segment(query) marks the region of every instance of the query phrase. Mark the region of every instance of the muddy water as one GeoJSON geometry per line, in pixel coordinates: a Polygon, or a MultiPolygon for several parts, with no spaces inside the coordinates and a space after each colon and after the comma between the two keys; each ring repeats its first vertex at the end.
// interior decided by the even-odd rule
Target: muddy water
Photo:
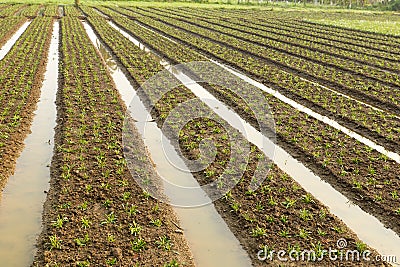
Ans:
{"type": "Polygon", "coordinates": [[[15,34],[8,40],[0,50],[0,60],[2,60],[7,54],[8,53],[19,38],[25,31],[31,22],[32,21],[26,21],[15,34]]]}
{"type": "Polygon", "coordinates": [[[25,139],[25,147],[17,161],[16,166],[15,174],[9,178],[8,183],[4,189],[0,203],[0,266],[14,267],[29,266],[33,260],[36,249],[35,248],[36,239],[41,231],[41,223],[43,204],[46,197],[44,191],[48,189],[48,184],[50,177],[50,171],[49,166],[51,162],[53,151],[54,127],[56,126],[56,105],[55,105],[57,86],[58,68],[58,39],[59,25],[57,21],[54,25],[45,77],[41,90],[41,95],[31,128],[32,133],[25,139]]]}
{"type": "MultiPolygon", "coordinates": [[[[397,264],[393,265],[400,265],[400,237],[390,229],[385,228],[383,224],[373,216],[365,212],[359,207],[351,203],[347,198],[337,191],[329,184],[323,181],[306,167],[281,148],[275,145],[275,152],[272,160],[284,171],[297,181],[301,186],[329,208],[331,212],[344,221],[345,224],[357,234],[360,239],[371,247],[375,248],[381,255],[392,255],[397,256],[397,264]]],[[[268,156],[271,152],[267,148],[273,146],[272,142],[255,129],[238,115],[224,104],[217,99],[201,86],[187,76],[173,68],[165,61],[166,68],[198,97],[214,111],[246,136],[248,140],[257,146],[268,156]],[[240,125],[237,128],[238,120],[240,125]]],[[[285,98],[277,92],[273,91],[243,75],[233,72],[246,81],[281,98],[285,98]]],[[[283,99],[293,106],[318,117],[320,115],[296,103],[289,99],[283,99]]],[[[140,43],[123,30],[119,29],[122,34],[137,43],[140,43]]],[[[337,123],[325,117],[321,116],[322,121],[329,120],[328,122],[339,127],[337,123]]],[[[364,138],[359,135],[360,141],[366,142],[364,138]]],[[[388,153],[386,154],[395,159],[395,155],[388,153]]]]}
{"type": "MultiPolygon", "coordinates": [[[[182,208],[174,207],[183,228],[197,266],[217,267],[222,266],[242,267],[247,266],[251,266],[251,262],[248,256],[241,247],[238,241],[229,229],[224,221],[217,212],[212,204],[194,208],[182,208]]],[[[155,123],[139,98],[134,96],[137,94],[119,67],[117,69],[110,69],[111,74],[123,100],[132,112],[131,115],[137,122],[137,128],[142,128],[140,124],[146,123],[145,130],[140,132],[152,159],[160,176],[164,178],[165,194],[170,198],[172,203],[180,203],[181,199],[188,199],[188,196],[174,190],[169,185],[186,181],[181,186],[200,188],[197,182],[190,173],[180,171],[174,166],[170,162],[165,156],[179,158],[177,153],[174,148],[167,140],[155,123]]],[[[109,58],[110,55],[101,43],[89,25],[84,23],[85,28],[92,41],[103,55],[104,58],[109,58]]],[[[204,192],[198,190],[194,194],[190,195],[190,199],[194,199],[195,203],[204,203],[204,201],[210,202],[204,192]]]]}
{"type": "Polygon", "coordinates": [[[124,31],[111,21],[109,21],[110,26],[111,26],[118,31],[127,38],[133,43],[141,49],[145,51],[145,52],[152,53],[156,56],[158,57],[162,64],[162,65],[169,64],[161,58],[163,57],[161,56],[147,48],[146,46],[136,39],[131,36],[131,35],[124,31]]]}

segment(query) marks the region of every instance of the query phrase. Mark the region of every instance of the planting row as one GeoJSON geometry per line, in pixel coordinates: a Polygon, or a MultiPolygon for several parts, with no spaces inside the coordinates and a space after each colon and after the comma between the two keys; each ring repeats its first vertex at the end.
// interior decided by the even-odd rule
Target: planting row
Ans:
{"type": "Polygon", "coordinates": [[[37,16],[38,16],[38,14],[43,12],[43,6],[41,5],[30,5],[26,7],[19,13],[19,15],[24,16],[29,18],[33,18],[37,16]]]}
{"type": "MultiPolygon", "coordinates": [[[[353,130],[384,144],[395,151],[399,151],[400,129],[400,120],[396,117],[380,111],[375,110],[368,106],[335,93],[315,84],[307,82],[272,65],[266,66],[264,62],[255,60],[249,56],[239,52],[229,49],[225,49],[217,44],[213,44],[204,39],[181,32],[177,32],[170,29],[165,25],[154,21],[152,22],[174,33],[174,36],[184,40],[190,40],[190,44],[203,52],[210,53],[215,57],[224,61],[256,77],[275,89],[283,93],[309,107],[316,110],[322,114],[338,120],[353,130]]],[[[127,29],[140,39],[146,36],[152,36],[146,40],[155,50],[162,49],[166,43],[158,44],[160,37],[129,20],[108,9],[102,9],[102,11],[113,17],[116,22],[121,26],[127,29]]],[[[163,49],[163,53],[173,60],[179,55],[181,62],[197,61],[205,59],[200,56],[183,58],[182,55],[188,49],[172,48],[175,44],[171,44],[169,48],[163,49]]],[[[146,18],[142,17],[141,21],[146,22],[146,18]]],[[[192,50],[189,54],[194,54],[192,50]]]]}
{"type": "MultiPolygon", "coordinates": [[[[178,10],[155,9],[164,12],[166,12],[191,20],[199,20],[230,29],[240,31],[238,37],[243,33],[247,33],[250,41],[253,37],[262,41],[266,40],[264,38],[278,42],[277,44],[288,44],[305,50],[318,51],[317,55],[326,55],[338,57],[347,61],[340,61],[344,66],[351,65],[347,68],[358,70],[356,67],[361,68],[360,73],[367,75],[371,75],[368,70],[374,71],[375,68],[368,68],[371,66],[394,72],[399,70],[400,66],[397,60],[400,58],[393,54],[386,54],[380,51],[372,50],[368,53],[364,53],[360,48],[351,49],[343,43],[337,42],[337,46],[331,43],[327,43],[322,34],[317,37],[312,36],[308,37],[302,32],[296,32],[294,29],[280,25],[272,24],[261,27],[256,27],[251,24],[232,19],[226,21],[217,19],[213,16],[208,17],[196,10],[189,14],[178,10]],[[369,66],[359,66],[359,64],[365,64],[369,66]]],[[[382,73],[383,77],[386,73],[382,73]]]]}
{"type": "Polygon", "coordinates": [[[20,17],[10,17],[8,18],[0,19],[0,47],[2,47],[8,40],[23,24],[26,20],[26,18],[20,17]]]}
{"type": "MultiPolygon", "coordinates": [[[[398,164],[390,160],[385,156],[361,144],[348,136],[333,128],[307,116],[307,115],[295,110],[290,106],[264,93],[264,96],[273,110],[276,123],[279,143],[309,165],[313,170],[335,186],[339,190],[345,193],[362,207],[378,216],[395,230],[399,232],[399,226],[395,219],[400,216],[400,209],[398,193],[399,182],[398,177],[398,164]]],[[[139,34],[143,41],[156,49],[168,58],[173,58],[175,62],[184,62],[190,56],[190,50],[177,46],[175,50],[165,51],[175,45],[167,40],[148,31],[143,35],[144,29],[134,23],[124,22],[122,17],[115,16],[115,22],[120,24],[134,35],[139,34]]],[[[206,42],[199,42],[188,37],[179,36],[180,32],[170,30],[158,24],[145,21],[152,24],[154,30],[162,30],[169,33],[169,37],[173,38],[177,41],[185,40],[189,41],[191,46],[219,57],[230,62],[245,62],[245,58],[230,51],[225,51],[206,42]]],[[[231,90],[220,88],[214,86],[214,92],[221,100],[235,104],[231,106],[246,119],[247,117],[255,125],[254,115],[244,102],[236,96],[240,95],[247,95],[251,98],[260,90],[256,88],[245,93],[236,92],[233,85],[231,90]]],[[[264,114],[265,110],[253,110],[254,113],[264,114]]],[[[192,53],[192,58],[201,58],[192,53]]],[[[101,9],[106,13],[106,9],[101,9]]]]}
{"type": "Polygon", "coordinates": [[[9,5],[6,7],[0,10],[0,17],[4,17],[16,15],[24,8],[27,6],[25,5],[19,4],[15,4],[13,5],[9,5]]]}
{"type": "Polygon", "coordinates": [[[57,5],[53,5],[50,4],[46,5],[43,12],[43,16],[52,17],[57,18],[55,17],[60,17],[59,8],[59,6],[57,5]]]}
{"type": "Polygon", "coordinates": [[[30,18],[34,18],[38,16],[43,16],[56,18],[60,17],[59,10],[59,6],[54,4],[38,5],[33,4],[31,5],[10,5],[1,9],[0,10],[0,17],[4,17],[8,19],[10,19],[17,15],[20,16],[30,18]]]}
{"type": "Polygon", "coordinates": [[[399,37],[400,33],[398,26],[399,20],[395,13],[386,12],[384,13],[375,13],[374,16],[369,16],[364,20],[327,20],[323,18],[317,19],[310,17],[305,20],[312,22],[316,22],[320,24],[329,25],[336,27],[355,29],[361,31],[386,35],[399,37]]]}
{"type": "MultiPolygon", "coordinates": [[[[334,17],[333,20],[337,19],[339,20],[343,19],[343,14],[336,15],[333,13],[328,14],[324,13],[319,14],[315,12],[311,12],[308,14],[304,12],[262,12],[254,10],[250,11],[242,10],[229,10],[223,9],[220,11],[209,9],[201,9],[207,14],[211,14],[216,15],[215,11],[218,12],[218,16],[229,19],[233,18],[244,21],[253,22],[253,25],[262,26],[271,24],[288,26],[295,30],[301,30],[306,31],[310,34],[325,35],[331,39],[340,41],[345,43],[354,44],[364,47],[372,48],[378,50],[399,54],[400,50],[398,43],[398,36],[392,36],[360,31],[346,28],[342,28],[305,21],[304,18],[307,17],[310,19],[316,19],[316,17],[325,18],[327,16],[334,17]],[[253,19],[246,19],[246,17],[250,17],[253,19]]],[[[373,16],[371,20],[380,21],[378,20],[387,21],[389,17],[394,21],[399,19],[395,16],[388,14],[382,14],[384,15],[373,16]]],[[[371,19],[371,16],[365,15],[361,15],[360,20],[367,20],[371,19]]],[[[348,13],[344,15],[350,17],[354,20],[357,14],[352,13],[348,13]]],[[[190,8],[182,8],[190,11],[190,8]]]]}
{"type": "MultiPolygon", "coordinates": [[[[13,171],[15,161],[23,145],[24,138],[29,132],[30,123],[39,97],[41,85],[43,78],[52,28],[52,19],[48,18],[35,18],[3,60],[0,61],[0,88],[2,88],[0,95],[0,190],[13,171]]],[[[14,22],[20,23],[18,18],[14,22]]]]}
{"type": "Polygon", "coordinates": [[[78,17],[82,17],[82,13],[76,6],[66,5],[68,6],[64,6],[64,15],[67,16],[78,17]]]}
{"type": "MultiPolygon", "coordinates": [[[[398,43],[395,42],[399,40],[399,35],[385,34],[383,34],[379,32],[374,32],[364,31],[357,29],[351,29],[343,27],[331,25],[326,25],[322,23],[318,23],[306,20],[307,21],[301,21],[306,25],[304,26],[311,25],[309,26],[314,26],[323,30],[330,29],[335,32],[349,31],[354,32],[359,35],[367,39],[370,38],[374,41],[375,40],[377,40],[381,42],[387,46],[388,44],[390,45],[394,44],[398,49],[399,47],[398,43]]],[[[394,21],[398,21],[398,17],[394,14],[381,14],[381,17],[377,19],[378,18],[374,17],[373,20],[382,21],[387,21],[388,19],[394,21]]]]}
{"type": "MultiPolygon", "coordinates": [[[[374,37],[379,35],[375,34],[371,34],[371,36],[367,38],[359,38],[356,33],[352,32],[347,34],[348,35],[339,34],[329,30],[319,31],[317,27],[315,29],[309,25],[297,25],[299,24],[296,20],[296,16],[291,16],[285,14],[288,12],[280,12],[278,17],[272,13],[270,15],[266,16],[267,20],[264,19],[263,22],[257,22],[257,20],[251,20],[241,17],[224,18],[229,21],[231,20],[245,22],[247,25],[251,24],[254,28],[264,29],[265,27],[278,28],[284,28],[290,31],[298,32],[304,36],[308,36],[320,38],[325,42],[334,44],[337,46],[350,48],[356,51],[362,51],[374,54],[378,53],[385,58],[392,59],[392,56],[396,56],[400,53],[396,47],[396,41],[392,41],[389,46],[387,42],[383,41],[374,42],[374,37]],[[281,18],[285,15],[286,19],[281,18]]],[[[298,19],[302,20],[305,18],[297,15],[298,19]]],[[[348,14],[346,15],[353,18],[353,14],[348,14]]],[[[228,14],[221,14],[220,16],[224,17],[228,14]]],[[[364,18],[365,21],[372,18],[364,18]]],[[[371,20],[378,19],[374,17],[371,20]]],[[[314,11],[312,14],[317,15],[314,11]]],[[[310,19],[316,19],[311,17],[310,17],[310,19]]],[[[292,12],[288,13],[292,15],[292,12]]]]}
{"type": "Polygon", "coordinates": [[[205,38],[209,41],[216,43],[252,56],[255,59],[259,59],[270,65],[277,65],[285,70],[295,73],[300,76],[323,84],[329,86],[334,86],[335,89],[358,98],[370,98],[372,102],[381,102],[386,110],[390,110],[395,114],[400,113],[400,90],[396,87],[372,80],[367,79],[359,75],[354,75],[326,65],[319,64],[280,52],[271,50],[259,45],[246,41],[244,41],[232,36],[218,34],[215,30],[200,28],[189,23],[170,18],[166,18],[153,13],[140,10],[136,10],[133,14],[141,14],[147,17],[155,19],[165,24],[173,26],[179,30],[187,32],[197,36],[205,38]]]}
{"type": "MultiPolygon", "coordinates": [[[[44,229],[39,240],[39,250],[33,266],[168,266],[193,266],[190,253],[171,207],[150,197],[149,193],[141,189],[136,183],[128,170],[122,147],[122,131],[125,108],[104,63],[91,42],[78,18],[64,17],[61,21],[61,35],[60,86],[58,94],[58,126],[56,130],[56,151],[53,159],[51,173],[51,187],[45,206],[44,217],[44,229]]],[[[136,129],[132,127],[131,132],[135,137],[129,144],[132,154],[131,163],[135,165],[133,176],[159,180],[136,129]]]]}
{"type": "MultiPolygon", "coordinates": [[[[265,246],[290,250],[313,249],[320,252],[330,245],[334,245],[334,240],[341,237],[348,238],[351,246],[362,251],[366,246],[356,239],[349,229],[327,211],[325,207],[306,192],[291,178],[285,174],[269,161],[265,161],[265,157],[256,147],[252,146],[249,158],[250,165],[237,164],[244,173],[237,186],[227,193],[224,198],[215,203],[217,208],[249,254],[255,265],[259,265],[256,254],[258,250],[265,246]],[[261,187],[256,191],[251,191],[248,186],[254,178],[253,174],[258,167],[263,169],[270,167],[270,172],[261,187]]],[[[194,119],[185,125],[179,132],[174,134],[174,125],[169,125],[167,135],[179,140],[179,146],[185,156],[192,160],[199,158],[199,143],[206,138],[211,138],[216,143],[217,151],[214,162],[203,171],[197,172],[194,175],[201,185],[218,180],[218,187],[224,188],[227,181],[220,178],[230,159],[230,152],[234,150],[235,144],[229,143],[226,131],[231,127],[222,121],[213,121],[208,118],[194,119]]],[[[88,20],[102,39],[110,48],[133,80],[138,86],[157,72],[162,68],[156,57],[141,50],[107,23],[105,19],[97,15],[90,16],[91,11],[84,8],[84,12],[89,15],[88,20]]],[[[170,123],[172,116],[178,126],[180,121],[185,119],[185,111],[172,113],[179,103],[197,99],[187,88],[178,87],[164,95],[157,90],[163,90],[165,84],[161,80],[156,88],[140,88],[139,94],[144,98],[151,99],[157,99],[157,95],[162,94],[162,97],[153,108],[153,116],[159,125],[163,125],[167,117],[170,123]]],[[[196,114],[208,114],[201,104],[196,110],[196,114]]]]}
{"type": "MultiPolygon", "coordinates": [[[[150,11],[161,16],[168,18],[176,19],[207,30],[211,30],[247,42],[269,48],[282,53],[298,57],[302,59],[322,64],[348,72],[352,74],[364,76],[366,79],[375,80],[385,83],[391,81],[394,86],[399,85],[398,76],[385,70],[370,66],[368,62],[363,62],[358,60],[358,55],[356,55],[356,61],[352,61],[351,57],[339,58],[331,51],[328,52],[324,49],[317,48],[310,42],[303,42],[296,37],[290,38],[280,33],[257,34],[255,31],[251,31],[246,27],[235,25],[217,20],[211,21],[210,20],[198,19],[196,17],[182,18],[182,14],[170,14],[160,10],[140,8],[141,10],[150,11]]],[[[400,69],[398,63],[392,71],[395,72],[400,69]]],[[[372,62],[376,61],[376,58],[373,58],[372,62]]],[[[263,33],[262,30],[257,32],[263,33]]]]}

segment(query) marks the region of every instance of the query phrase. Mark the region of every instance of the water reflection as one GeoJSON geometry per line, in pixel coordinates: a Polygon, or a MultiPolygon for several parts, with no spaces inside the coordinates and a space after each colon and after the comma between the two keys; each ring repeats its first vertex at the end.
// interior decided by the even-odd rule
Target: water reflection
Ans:
{"type": "Polygon", "coordinates": [[[117,66],[116,62],[112,59],[112,55],[109,53],[108,52],[104,45],[98,40],[100,39],[96,39],[96,46],[102,57],[112,73],[113,73],[117,70],[117,66]]]}

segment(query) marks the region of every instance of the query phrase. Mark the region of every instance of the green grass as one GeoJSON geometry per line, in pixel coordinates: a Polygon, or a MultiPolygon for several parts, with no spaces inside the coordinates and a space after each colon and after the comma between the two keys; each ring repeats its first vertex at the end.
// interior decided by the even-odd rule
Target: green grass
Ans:
{"type": "MultiPolygon", "coordinates": [[[[315,6],[311,4],[303,5],[304,4],[282,3],[268,3],[261,5],[251,4],[236,4],[238,0],[229,0],[233,4],[228,4],[228,0],[208,0],[208,3],[199,3],[179,1],[169,2],[147,1],[113,1],[91,0],[81,0],[81,4],[86,5],[107,5],[152,7],[182,7],[205,8],[249,9],[260,10],[265,10],[277,12],[285,12],[293,16],[310,21],[325,24],[386,34],[400,35],[400,16],[393,12],[387,12],[344,8],[340,7],[325,5],[319,5],[315,6]]],[[[37,4],[47,3],[60,4],[74,4],[74,0],[29,0],[25,1],[19,0],[0,0],[1,3],[14,3],[37,4]]]]}
{"type": "Polygon", "coordinates": [[[28,0],[24,1],[20,0],[0,0],[0,3],[14,3],[31,4],[64,4],[62,5],[69,4],[74,4],[74,0],[28,0]]]}
{"type": "MultiPolygon", "coordinates": [[[[86,0],[81,0],[81,3],[91,5],[107,5],[130,6],[137,6],[146,7],[150,6],[159,7],[186,7],[209,8],[245,9],[269,10],[280,11],[302,11],[319,12],[323,11],[330,12],[341,12],[345,11],[358,12],[365,12],[365,10],[354,9],[350,10],[344,7],[325,5],[315,5],[308,3],[305,7],[302,2],[297,4],[293,3],[279,2],[271,3],[265,2],[262,4],[258,4],[258,1],[250,0],[254,2],[237,4],[237,0],[204,0],[206,3],[192,2],[182,0],[174,1],[173,0],[163,1],[158,0],[154,1],[151,0],[145,1],[136,0],[120,1],[86,0]]],[[[34,1],[41,1],[39,0],[31,0],[34,1]]]]}
{"type": "Polygon", "coordinates": [[[344,27],[347,28],[357,29],[367,31],[380,33],[396,35],[400,35],[400,21],[392,21],[388,20],[384,21],[370,20],[356,20],[348,19],[332,20],[323,19],[319,20],[309,20],[319,23],[344,27]]]}
{"type": "MultiPolygon", "coordinates": [[[[302,2],[297,4],[282,2],[271,3],[265,2],[258,5],[258,1],[252,0],[248,3],[237,4],[237,0],[204,0],[206,3],[195,2],[191,2],[183,0],[173,1],[174,0],[162,1],[158,0],[154,1],[150,0],[146,1],[134,0],[121,1],[89,0],[80,0],[81,4],[92,5],[108,5],[131,6],[137,6],[176,7],[186,7],[217,8],[231,8],[269,10],[279,11],[283,10],[288,11],[320,11],[339,12],[347,9],[343,7],[326,5],[314,5],[309,3],[305,7],[302,2]]],[[[14,3],[37,4],[49,3],[60,4],[74,4],[74,0],[0,0],[0,3],[14,3]]],[[[357,13],[357,10],[353,11],[357,13]]]]}
{"type": "MultiPolygon", "coordinates": [[[[149,6],[160,7],[187,7],[210,8],[246,9],[269,10],[273,9],[275,11],[320,11],[339,12],[347,9],[341,7],[326,5],[318,5],[308,4],[305,7],[302,3],[298,4],[281,2],[271,3],[266,2],[260,5],[259,6],[258,1],[253,0],[249,3],[245,3],[237,4],[237,0],[209,0],[205,3],[198,3],[181,0],[175,1],[170,0],[168,1],[142,1],[138,0],[116,1],[92,0],[80,0],[81,4],[92,5],[107,5],[130,6],[140,6],[145,7],[149,6]]],[[[58,4],[74,4],[74,0],[0,0],[0,3],[14,3],[37,4],[49,3],[58,4]]]]}
{"type": "MultiPolygon", "coordinates": [[[[305,11],[316,12],[315,15],[320,15],[324,12],[341,12],[362,13],[374,11],[375,12],[381,10],[382,7],[367,5],[364,7],[360,7],[354,6],[352,10],[344,6],[318,5],[307,3],[305,7],[303,3],[279,2],[272,3],[265,1],[259,5],[258,0],[240,0],[242,3],[237,5],[238,0],[196,0],[185,0],[147,0],[143,1],[137,0],[115,1],[93,0],[80,0],[81,3],[93,5],[99,4],[104,5],[135,6],[140,6],[147,7],[145,6],[168,7],[188,7],[211,8],[243,9],[271,10],[278,11],[305,11]],[[248,3],[244,3],[246,1],[251,1],[248,3]]],[[[39,0],[27,0],[30,1],[41,1],[39,0]]]]}
{"type": "Polygon", "coordinates": [[[250,9],[254,8],[259,9],[270,9],[270,7],[266,6],[247,5],[241,4],[242,5],[232,4],[228,4],[226,0],[211,0],[210,2],[206,3],[183,2],[178,1],[174,2],[169,2],[147,1],[99,1],[93,0],[85,1],[81,0],[82,3],[92,5],[98,5],[96,4],[105,5],[131,6],[150,7],[184,7],[207,8],[223,8],[238,9],[236,8],[245,9],[250,9]]]}

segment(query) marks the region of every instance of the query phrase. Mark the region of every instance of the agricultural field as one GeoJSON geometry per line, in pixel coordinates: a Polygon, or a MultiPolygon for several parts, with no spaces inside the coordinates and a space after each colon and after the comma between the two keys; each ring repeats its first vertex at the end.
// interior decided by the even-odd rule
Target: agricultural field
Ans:
{"type": "Polygon", "coordinates": [[[325,15],[319,11],[209,5],[100,2],[85,1],[78,6],[68,3],[0,3],[0,236],[0,266],[57,267],[64,266],[399,266],[400,257],[400,32],[389,27],[400,23],[400,17],[395,13],[327,10],[325,15]]]}

